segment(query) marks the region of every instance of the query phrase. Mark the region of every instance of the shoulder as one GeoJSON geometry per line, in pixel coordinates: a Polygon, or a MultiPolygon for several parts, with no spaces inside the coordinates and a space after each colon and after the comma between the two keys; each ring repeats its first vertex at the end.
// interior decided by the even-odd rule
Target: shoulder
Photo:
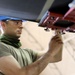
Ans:
{"type": "Polygon", "coordinates": [[[8,51],[10,48],[10,46],[2,42],[0,42],[0,51],[3,50],[4,51],[8,51]]]}
{"type": "Polygon", "coordinates": [[[0,57],[10,55],[8,46],[5,44],[1,42],[0,43],[0,57]]]}

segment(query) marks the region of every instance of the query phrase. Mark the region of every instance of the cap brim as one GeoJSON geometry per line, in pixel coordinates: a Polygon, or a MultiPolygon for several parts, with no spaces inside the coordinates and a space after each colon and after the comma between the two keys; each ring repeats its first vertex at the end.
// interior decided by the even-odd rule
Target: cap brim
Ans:
{"type": "Polygon", "coordinates": [[[17,18],[5,16],[0,16],[0,21],[5,20],[21,20],[24,21],[22,22],[27,21],[19,18],[17,18]]]}

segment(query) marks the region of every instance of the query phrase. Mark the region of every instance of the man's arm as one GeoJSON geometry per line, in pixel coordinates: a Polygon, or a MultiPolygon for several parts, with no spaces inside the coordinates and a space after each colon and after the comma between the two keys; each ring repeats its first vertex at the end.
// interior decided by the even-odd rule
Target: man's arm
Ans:
{"type": "MultiPolygon", "coordinates": [[[[62,56],[63,44],[62,46],[57,54],[53,57],[52,58],[50,61],[50,63],[58,62],[62,60],[62,56]]],[[[45,52],[46,54],[48,50],[46,49],[47,50],[40,51],[36,51],[37,55],[38,59],[39,58],[45,54],[45,52]]],[[[56,30],[56,34],[60,35],[60,33],[57,33],[60,32],[59,30],[58,32],[56,30]]],[[[62,37],[59,38],[62,40],[62,37]]]]}
{"type": "Polygon", "coordinates": [[[62,44],[63,46],[62,41],[59,35],[58,35],[54,37],[53,37],[49,45],[49,51],[48,49],[47,54],[46,52],[43,56],[33,63],[25,67],[20,67],[19,63],[17,62],[13,56],[9,55],[10,56],[5,56],[0,58],[0,70],[6,75],[39,75],[45,68],[52,59],[52,57],[54,57],[58,52],[62,46],[62,44]]]}

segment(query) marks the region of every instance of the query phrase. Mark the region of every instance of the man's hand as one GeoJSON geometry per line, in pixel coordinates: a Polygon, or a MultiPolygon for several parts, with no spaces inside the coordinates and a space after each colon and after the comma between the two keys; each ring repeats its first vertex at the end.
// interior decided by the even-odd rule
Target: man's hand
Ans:
{"type": "Polygon", "coordinates": [[[62,38],[60,34],[58,34],[54,36],[51,40],[49,44],[49,51],[51,55],[51,56],[55,56],[57,53],[58,55],[58,53],[61,49],[63,46],[62,38]]]}

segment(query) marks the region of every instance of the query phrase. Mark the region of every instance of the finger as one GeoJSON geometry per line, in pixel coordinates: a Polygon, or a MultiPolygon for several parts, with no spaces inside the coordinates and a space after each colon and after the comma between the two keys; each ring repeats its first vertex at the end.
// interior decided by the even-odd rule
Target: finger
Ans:
{"type": "Polygon", "coordinates": [[[60,35],[56,35],[52,38],[53,40],[60,39],[62,40],[62,36],[60,35]]]}
{"type": "Polygon", "coordinates": [[[54,31],[56,32],[55,33],[56,35],[61,34],[62,31],[58,29],[54,31]]]}

